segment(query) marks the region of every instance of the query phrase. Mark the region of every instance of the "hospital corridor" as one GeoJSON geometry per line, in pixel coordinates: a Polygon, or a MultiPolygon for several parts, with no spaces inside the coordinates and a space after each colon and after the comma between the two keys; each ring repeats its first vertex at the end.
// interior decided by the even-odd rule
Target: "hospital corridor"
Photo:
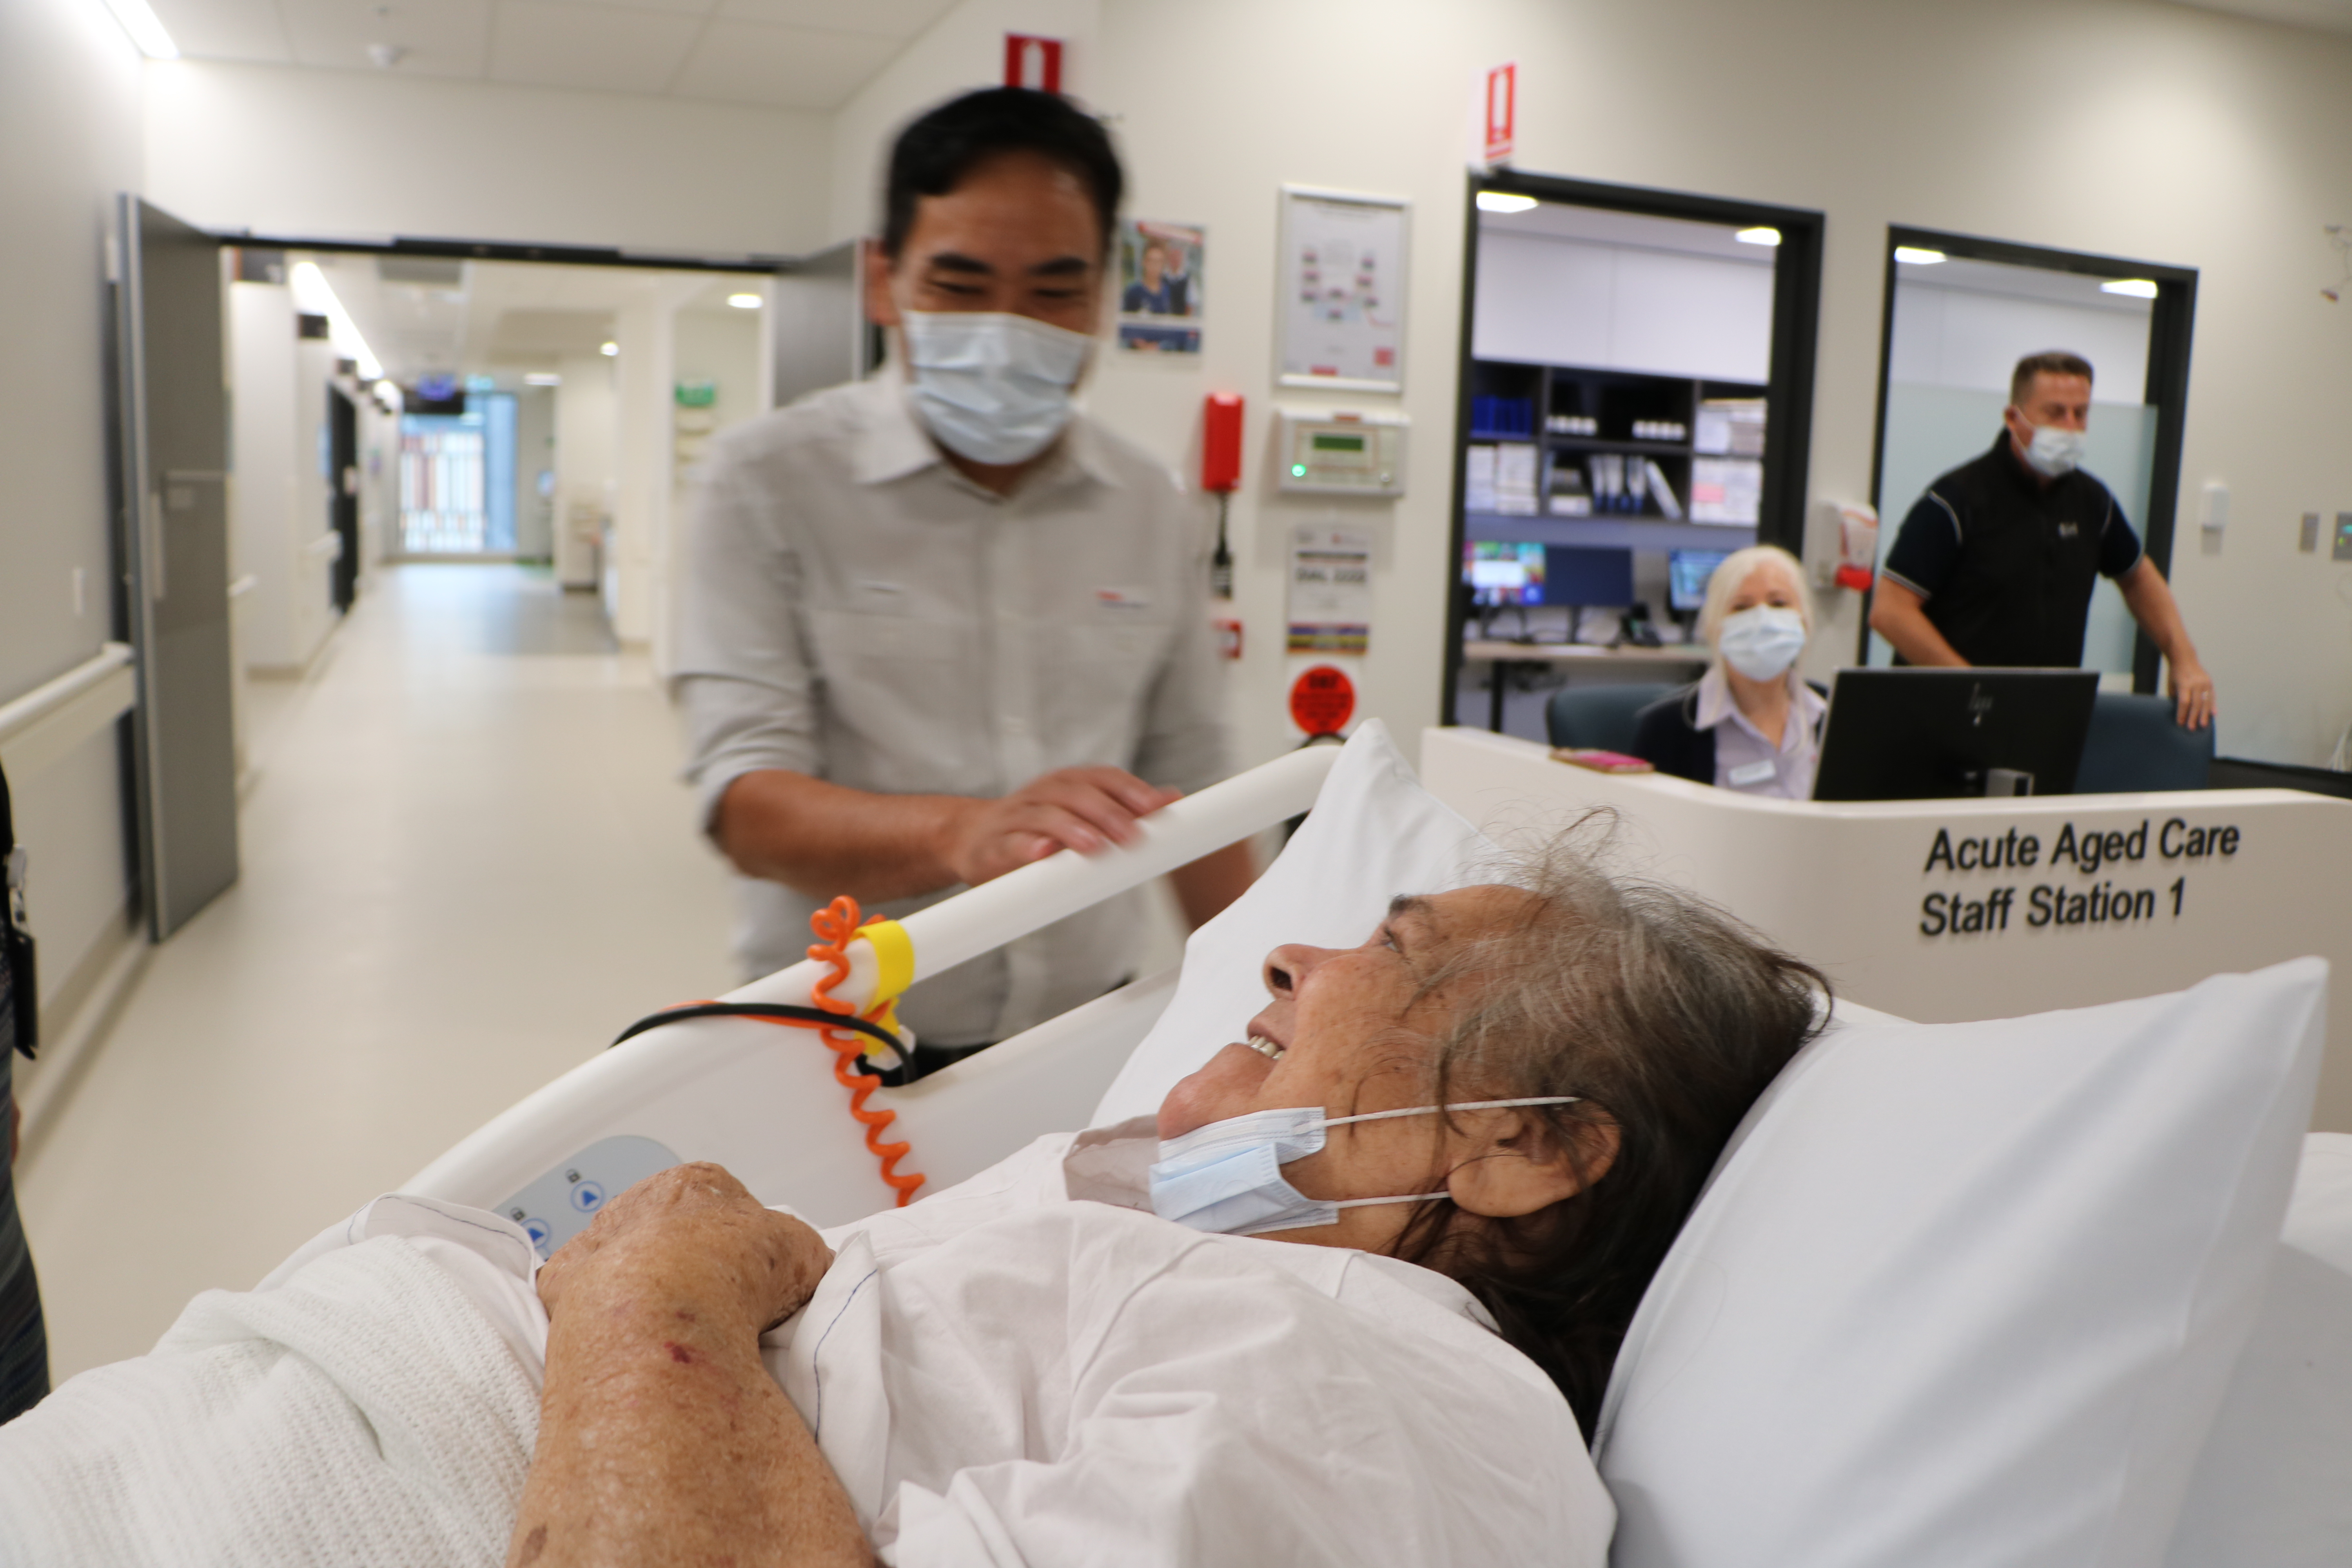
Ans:
{"type": "Polygon", "coordinates": [[[691,799],[677,778],[678,741],[642,658],[621,652],[592,600],[562,595],[546,572],[508,565],[391,567],[304,679],[252,682],[252,773],[240,808],[244,870],[238,884],[152,958],[100,1053],[43,1116],[17,1166],[50,1318],[53,1377],[143,1352],[197,1290],[247,1286],[329,1220],[401,1182],[475,1126],[590,1054],[642,1011],[730,988],[723,868],[695,831],[691,799]]]}
{"type": "Polygon", "coordinates": [[[2352,0],[0,0],[0,1568],[2352,1568],[2352,0]]]}

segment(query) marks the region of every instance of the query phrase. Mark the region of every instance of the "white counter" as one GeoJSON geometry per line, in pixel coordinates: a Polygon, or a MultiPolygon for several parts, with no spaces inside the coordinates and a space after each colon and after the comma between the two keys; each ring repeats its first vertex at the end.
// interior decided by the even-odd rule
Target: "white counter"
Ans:
{"type": "Polygon", "coordinates": [[[2203,977],[2315,952],[2334,963],[2329,1043],[2314,1128],[2352,1132],[2352,801],[2284,789],[1874,803],[1788,802],[1752,797],[1659,774],[1608,775],[1551,761],[1547,747],[1481,731],[1448,728],[1423,731],[1420,769],[1426,787],[1495,837],[1514,844],[1560,830],[1594,805],[1619,812],[1626,868],[1687,888],[1722,906],[1829,973],[1843,995],[1922,1022],[2010,1016],[2176,990],[2203,977]]]}

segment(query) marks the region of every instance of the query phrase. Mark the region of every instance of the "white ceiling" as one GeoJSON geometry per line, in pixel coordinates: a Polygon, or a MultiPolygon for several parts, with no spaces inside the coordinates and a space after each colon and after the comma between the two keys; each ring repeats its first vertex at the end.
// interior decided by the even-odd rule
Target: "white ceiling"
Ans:
{"type": "Polygon", "coordinates": [[[2182,4],[2202,9],[2221,12],[2342,34],[2352,34],[2352,0],[2179,0],[2182,4]]]}
{"type": "Polygon", "coordinates": [[[807,110],[835,109],[955,0],[151,0],[183,55],[194,58],[346,69],[386,69],[399,74],[625,92],[807,110]],[[373,64],[371,48],[388,45],[401,53],[388,68],[373,64]]]}
{"type": "Polygon", "coordinates": [[[687,309],[725,310],[728,293],[759,291],[762,279],[756,276],[532,263],[425,260],[363,254],[295,251],[288,261],[314,260],[390,377],[407,384],[425,372],[488,373],[508,377],[530,370],[554,370],[564,355],[590,353],[612,334],[614,311],[654,292],[687,309]]]}
{"type": "Polygon", "coordinates": [[[1480,213],[1481,231],[1534,235],[1623,247],[1707,256],[1769,268],[1774,260],[1772,247],[1737,241],[1735,226],[1641,215],[1545,200],[1533,208],[1512,214],[1480,213]]]}

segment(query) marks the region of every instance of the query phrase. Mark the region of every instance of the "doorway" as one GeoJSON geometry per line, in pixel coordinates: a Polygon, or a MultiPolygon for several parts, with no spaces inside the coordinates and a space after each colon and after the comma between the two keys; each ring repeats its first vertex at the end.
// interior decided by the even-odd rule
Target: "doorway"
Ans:
{"type": "Polygon", "coordinates": [[[1707,574],[1728,552],[1762,541],[1799,549],[1802,535],[1822,216],[1801,209],[1504,172],[1471,179],[1451,553],[1457,578],[1449,617],[1444,722],[1474,724],[1541,741],[1549,695],[1564,684],[1675,684],[1703,662],[1693,631],[1707,574]]]}
{"type": "MultiPolygon", "coordinates": [[[[2106,483],[2157,566],[2169,574],[2197,277],[2193,269],[1904,227],[1887,231],[1885,308],[1873,500],[1882,520],[1879,557],[1883,564],[1906,516],[1939,476],[1978,457],[2000,428],[2013,366],[2027,354],[2062,348],[2083,355],[2095,371],[2084,468],[2106,483]]],[[[2142,692],[2158,690],[2159,654],[2133,621],[2112,581],[2096,584],[2084,639],[2083,666],[2102,671],[2105,683],[2142,692]]],[[[1860,656],[1867,665],[1891,665],[1894,649],[1868,627],[1866,608],[1860,656]]]]}

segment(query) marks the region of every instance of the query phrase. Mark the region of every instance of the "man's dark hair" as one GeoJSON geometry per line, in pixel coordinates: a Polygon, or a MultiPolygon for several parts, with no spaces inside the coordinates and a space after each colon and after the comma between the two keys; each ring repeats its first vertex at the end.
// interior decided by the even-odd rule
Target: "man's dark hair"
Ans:
{"type": "Polygon", "coordinates": [[[1057,94],[1021,87],[976,90],[938,106],[904,128],[894,145],[887,170],[882,247],[887,258],[897,258],[912,226],[919,198],[948,195],[980,162],[1006,153],[1029,152],[1064,166],[1083,183],[1097,210],[1105,254],[1108,252],[1123,190],[1123,172],[1101,122],[1057,94]]]}
{"type": "Polygon", "coordinates": [[[2021,409],[2032,391],[2035,376],[2044,374],[2080,377],[2088,382],[2094,379],[2093,366],[2083,356],[2065,351],[2049,351],[2026,356],[2018,362],[2013,372],[2011,388],[2011,404],[2021,409]]]}

